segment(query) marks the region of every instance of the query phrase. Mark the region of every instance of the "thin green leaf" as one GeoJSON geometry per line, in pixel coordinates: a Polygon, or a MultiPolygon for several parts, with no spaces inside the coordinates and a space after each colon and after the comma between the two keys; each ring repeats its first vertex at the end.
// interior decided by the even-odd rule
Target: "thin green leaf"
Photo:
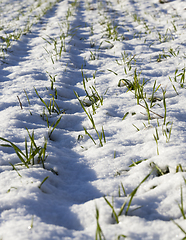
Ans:
{"type": "Polygon", "coordinates": [[[94,143],[96,146],[96,143],[92,137],[88,132],[85,127],[83,127],[85,132],[91,139],[94,143]]]}
{"type": "MultiPolygon", "coordinates": [[[[62,117],[61,115],[56,122],[49,135],[49,138],[59,123],[62,117]]],[[[52,125],[53,127],[53,122],[52,125]]]]}
{"type": "Polygon", "coordinates": [[[102,125],[102,131],[103,135],[104,143],[106,143],[106,140],[104,130],[102,125]]]}
{"type": "MultiPolygon", "coordinates": [[[[171,221],[173,221],[176,226],[177,224],[177,226],[186,236],[186,231],[178,224],[173,220],[171,221]]],[[[185,239],[186,239],[186,237],[182,238],[185,239]]]]}
{"type": "Polygon", "coordinates": [[[48,110],[49,114],[51,114],[51,111],[47,104],[45,102],[40,96],[37,91],[35,87],[34,88],[36,93],[38,97],[39,97],[41,101],[45,106],[48,110]]]}
{"type": "Polygon", "coordinates": [[[15,167],[10,161],[9,164],[13,167],[13,171],[14,169],[21,178],[22,176],[15,167]]]}
{"type": "Polygon", "coordinates": [[[32,144],[33,144],[36,149],[37,147],[37,146],[34,140],[34,131],[33,129],[32,136],[30,134],[28,129],[26,128],[27,131],[32,144]]]}
{"type": "Polygon", "coordinates": [[[119,223],[118,217],[115,211],[113,206],[111,204],[106,198],[104,195],[104,198],[107,203],[111,208],[114,216],[117,223],[119,223]]]}
{"type": "Polygon", "coordinates": [[[123,117],[122,120],[124,120],[127,116],[129,113],[128,111],[123,117]]]}
{"type": "Polygon", "coordinates": [[[27,138],[25,136],[25,147],[26,157],[28,160],[28,149],[27,142],[27,138]]]}
{"type": "Polygon", "coordinates": [[[38,188],[42,188],[41,187],[45,181],[50,177],[48,175],[47,178],[46,176],[38,187],[38,188]]]}
{"type": "Polygon", "coordinates": [[[127,203],[127,199],[122,205],[118,214],[118,217],[121,216],[122,213],[127,203]]]}
{"type": "Polygon", "coordinates": [[[129,209],[132,202],[133,198],[135,195],[139,187],[146,181],[153,171],[153,169],[140,183],[131,193],[130,195],[131,197],[128,204],[125,214],[126,216],[128,213],[129,209]]]}
{"type": "Polygon", "coordinates": [[[115,74],[115,75],[119,75],[117,73],[112,70],[108,69],[107,70],[115,74]]]}
{"type": "Polygon", "coordinates": [[[128,237],[127,236],[122,234],[118,236],[117,235],[117,240],[120,240],[121,237],[124,238],[128,237]]]}
{"type": "Polygon", "coordinates": [[[127,196],[126,192],[124,188],[123,183],[121,183],[122,189],[125,197],[126,196],[127,196]]]}

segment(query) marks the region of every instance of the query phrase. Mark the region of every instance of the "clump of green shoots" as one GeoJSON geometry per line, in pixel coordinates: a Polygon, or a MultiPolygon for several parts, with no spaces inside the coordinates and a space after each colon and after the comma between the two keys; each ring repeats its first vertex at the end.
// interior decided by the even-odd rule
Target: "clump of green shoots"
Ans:
{"type": "Polygon", "coordinates": [[[182,68],[182,72],[178,74],[178,69],[175,70],[175,72],[174,81],[179,83],[182,89],[184,86],[184,85],[186,77],[186,68],[184,68],[186,67],[182,68]],[[179,81],[176,79],[179,77],[181,77],[179,81]]]}
{"type": "Polygon", "coordinates": [[[176,173],[180,171],[179,170],[182,172],[185,172],[186,170],[181,166],[183,165],[179,164],[176,166],[176,173]]]}
{"type": "MultiPolygon", "coordinates": [[[[53,38],[49,36],[47,37],[51,40],[50,41],[45,38],[42,39],[45,40],[48,44],[52,46],[53,43],[53,47],[54,55],[52,52],[51,59],[53,64],[54,64],[53,55],[55,56],[55,60],[58,61],[61,57],[64,46],[64,35],[60,36],[60,43],[58,43],[58,39],[57,38],[53,38]]],[[[45,48],[44,48],[47,53],[50,54],[50,52],[45,48]]]]}
{"type": "MultiPolygon", "coordinates": [[[[100,96],[98,92],[95,87],[96,86],[90,86],[89,88],[91,92],[91,93],[90,95],[86,87],[86,82],[88,82],[88,80],[86,76],[86,74],[85,76],[81,67],[83,82],[83,84],[84,90],[86,94],[86,97],[84,98],[88,98],[89,102],[89,103],[84,100],[83,103],[86,107],[91,106],[93,111],[93,116],[96,112],[96,109],[100,107],[100,105],[103,105],[103,96],[100,96]]],[[[93,75],[93,78],[95,78],[95,75],[93,75]]]]}
{"type": "Polygon", "coordinates": [[[54,88],[54,84],[56,80],[56,77],[57,75],[52,76],[52,75],[47,72],[49,76],[51,84],[51,90],[55,89],[54,88]]]}
{"type": "Polygon", "coordinates": [[[179,49],[177,50],[172,49],[174,48],[170,48],[169,51],[170,54],[174,57],[178,56],[179,54],[179,49]]]}
{"type": "Polygon", "coordinates": [[[64,110],[60,110],[59,106],[58,105],[55,100],[56,96],[52,95],[52,99],[49,100],[51,101],[46,102],[42,99],[44,98],[41,98],[36,89],[37,88],[34,88],[37,95],[48,111],[48,112],[51,116],[52,113],[57,113],[58,115],[62,113],[64,110]]]}
{"type": "Polygon", "coordinates": [[[133,81],[131,81],[127,79],[120,79],[118,85],[119,86],[120,86],[122,81],[123,83],[128,89],[128,91],[130,91],[134,92],[135,96],[135,97],[137,100],[137,104],[139,104],[139,100],[142,99],[144,99],[146,97],[146,93],[144,93],[144,86],[148,81],[149,80],[145,81],[144,78],[141,84],[140,76],[141,72],[137,74],[137,69],[135,69],[134,74],[133,81]]]}
{"type": "Polygon", "coordinates": [[[97,60],[99,60],[99,54],[98,54],[96,49],[95,48],[95,52],[94,54],[91,50],[90,53],[90,61],[97,60]]]}
{"type": "Polygon", "coordinates": [[[51,136],[53,132],[61,120],[62,116],[62,115],[58,118],[56,122],[55,121],[50,125],[49,123],[48,116],[45,114],[46,119],[48,128],[49,130],[48,135],[51,140],[51,136]]]}
{"type": "Polygon", "coordinates": [[[160,43],[167,42],[173,40],[174,40],[174,38],[172,32],[170,28],[167,28],[166,32],[164,33],[157,32],[159,39],[160,43]]]}
{"type": "MultiPolygon", "coordinates": [[[[99,133],[95,125],[95,123],[91,113],[86,110],[84,105],[82,101],[80,99],[77,93],[77,92],[74,91],[75,94],[83,109],[87,116],[91,122],[92,123],[92,127],[93,127],[98,137],[100,144],[101,147],[103,147],[103,142],[106,143],[106,140],[104,130],[102,125],[102,129],[101,133],[99,133]]],[[[85,134],[87,134],[96,146],[96,143],[92,136],[88,133],[87,129],[84,127],[85,134]]]]}
{"type": "MultiPolygon", "coordinates": [[[[15,28],[14,26],[13,29],[8,29],[9,34],[5,32],[5,35],[7,36],[2,36],[1,39],[3,40],[3,44],[1,46],[2,55],[3,59],[5,57],[5,53],[7,53],[8,49],[11,48],[13,40],[14,41],[16,41],[20,39],[22,35],[23,35],[27,34],[30,30],[33,24],[37,23],[41,18],[42,16],[46,14],[46,12],[54,6],[59,0],[56,0],[52,2],[44,3],[47,1],[39,1],[38,4],[35,4],[35,3],[31,5],[26,9],[25,13],[19,12],[19,13],[16,17],[11,20],[14,21],[19,21],[19,19],[23,16],[27,18],[24,21],[26,24],[19,26],[16,25],[18,24],[14,24],[10,23],[10,25],[13,25],[17,27],[15,28]],[[37,13],[37,8],[39,8],[39,10],[37,13]],[[34,11],[34,15],[33,13],[34,11]],[[30,17],[31,15],[31,19],[30,17]]],[[[3,30],[6,31],[6,29],[3,30]]],[[[20,24],[19,22],[18,25],[20,24]]]]}
{"type": "Polygon", "coordinates": [[[160,101],[159,100],[161,101],[161,99],[159,99],[156,97],[155,96],[156,91],[157,92],[161,85],[160,83],[157,87],[156,89],[156,79],[153,86],[152,94],[150,98],[150,102],[151,100],[150,104],[150,108],[151,108],[155,105],[156,101],[160,101]]]}
{"type": "Polygon", "coordinates": [[[17,146],[15,144],[8,140],[4,138],[0,137],[0,141],[1,140],[9,144],[0,144],[0,145],[4,147],[13,148],[18,157],[22,163],[16,165],[23,165],[28,168],[30,164],[33,165],[35,164],[35,159],[36,155],[37,157],[36,163],[40,163],[41,161],[43,168],[45,168],[44,163],[47,157],[46,154],[47,143],[47,139],[45,137],[43,147],[39,146],[37,146],[34,137],[34,130],[31,135],[28,129],[25,130],[27,130],[30,141],[30,148],[29,150],[27,138],[25,136],[25,153],[17,146]]]}
{"type": "Polygon", "coordinates": [[[124,71],[127,76],[127,68],[129,72],[130,70],[131,72],[132,67],[132,63],[134,63],[135,66],[136,63],[135,54],[133,55],[128,56],[130,55],[124,51],[122,54],[121,52],[122,62],[121,64],[116,58],[116,61],[118,65],[122,65],[123,64],[127,66],[124,66],[124,71]]]}
{"type": "Polygon", "coordinates": [[[118,28],[116,24],[115,26],[112,22],[108,21],[106,24],[107,28],[106,26],[106,33],[107,31],[106,36],[107,38],[112,39],[115,41],[115,40],[119,40],[118,37],[118,33],[117,28],[118,28]]]}
{"type": "MultiPolygon", "coordinates": [[[[132,201],[139,188],[149,177],[154,170],[154,167],[151,172],[146,176],[134,190],[130,193],[128,197],[129,198],[129,202],[128,199],[124,202],[120,209],[118,213],[116,212],[114,208],[114,204],[111,204],[107,198],[105,196],[104,198],[106,202],[110,207],[112,210],[112,215],[114,218],[117,224],[119,223],[119,218],[123,212],[124,211],[124,214],[127,215],[128,215],[128,212],[130,208],[132,201]],[[125,211],[123,210],[125,209],[125,211]]],[[[125,197],[126,195],[126,193],[123,186],[122,187],[124,195],[125,197]]]]}

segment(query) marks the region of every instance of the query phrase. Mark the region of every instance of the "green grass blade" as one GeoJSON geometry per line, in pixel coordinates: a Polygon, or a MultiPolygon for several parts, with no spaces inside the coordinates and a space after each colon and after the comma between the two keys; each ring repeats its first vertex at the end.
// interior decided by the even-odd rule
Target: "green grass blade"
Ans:
{"type": "Polygon", "coordinates": [[[133,124],[132,125],[138,130],[136,131],[140,131],[140,129],[136,126],[133,124]]]}
{"type": "Polygon", "coordinates": [[[9,164],[13,167],[13,171],[14,169],[21,178],[22,176],[18,171],[13,164],[9,162],[9,164]]]}
{"type": "Polygon", "coordinates": [[[0,140],[2,140],[9,143],[11,145],[1,144],[1,146],[7,147],[11,147],[15,149],[13,150],[17,153],[15,154],[19,153],[25,157],[26,159],[26,155],[14,144],[8,140],[4,138],[0,137],[0,140]]]}
{"type": "MultiPolygon", "coordinates": [[[[173,221],[176,226],[177,224],[177,226],[186,236],[186,231],[178,224],[173,220],[171,221],[173,221]]],[[[186,239],[186,237],[182,238],[185,239],[186,239]]]]}
{"type": "Polygon", "coordinates": [[[96,205],[96,219],[97,225],[95,237],[95,240],[106,240],[106,239],[100,226],[99,221],[99,211],[96,205]]]}
{"type": "Polygon", "coordinates": [[[57,112],[58,116],[63,110],[60,110],[59,106],[58,105],[54,99],[53,102],[54,100],[54,104],[56,107],[55,111],[57,112]],[[56,110],[56,109],[57,109],[58,110],[56,110]]]}
{"type": "Polygon", "coordinates": [[[106,140],[104,130],[102,125],[102,133],[104,141],[105,144],[106,142],[106,140]]]}
{"type": "Polygon", "coordinates": [[[28,168],[30,167],[28,167],[29,161],[25,161],[19,152],[16,152],[17,155],[23,164],[28,168]]]}
{"type": "Polygon", "coordinates": [[[33,144],[36,149],[37,147],[37,146],[34,140],[34,131],[33,129],[32,136],[30,134],[28,129],[26,128],[27,131],[32,144],[33,144]]]}
{"type": "Polygon", "coordinates": [[[106,69],[109,71],[113,73],[117,76],[118,74],[112,70],[110,69],[106,69]]]}
{"type": "Polygon", "coordinates": [[[118,217],[121,216],[122,213],[127,203],[127,200],[126,200],[121,207],[119,213],[118,212],[118,217]]]}
{"type": "Polygon", "coordinates": [[[8,147],[12,148],[12,146],[7,144],[0,144],[0,145],[4,147],[8,147]]]}
{"type": "Polygon", "coordinates": [[[85,127],[83,127],[85,132],[91,139],[96,146],[96,143],[92,137],[88,132],[85,127]]]}
{"type": "Polygon", "coordinates": [[[143,99],[145,104],[148,117],[148,122],[150,123],[151,118],[149,108],[147,102],[146,103],[145,99],[143,99]]]}
{"type": "Polygon", "coordinates": [[[39,98],[43,104],[44,104],[48,111],[51,116],[51,111],[47,104],[45,102],[40,96],[37,91],[35,87],[34,88],[36,93],[39,98]]]}
{"type": "Polygon", "coordinates": [[[163,98],[164,112],[164,126],[166,122],[166,106],[165,95],[166,91],[162,89],[163,94],[163,98]]]}
{"type": "Polygon", "coordinates": [[[24,90],[25,94],[27,98],[27,100],[30,106],[30,104],[29,98],[25,90],[24,88],[24,90]]]}
{"type": "Polygon", "coordinates": [[[119,223],[118,216],[115,211],[113,206],[111,204],[106,198],[104,195],[104,198],[107,203],[111,208],[116,221],[116,223],[119,223]]]}
{"type": "Polygon", "coordinates": [[[153,171],[154,169],[140,182],[140,183],[131,193],[130,195],[131,197],[128,204],[125,214],[126,216],[128,213],[129,209],[132,202],[133,198],[135,195],[138,189],[149,177],[153,171]]]}
{"type": "Polygon", "coordinates": [[[121,181],[121,185],[124,195],[124,196],[128,196],[127,195],[122,182],[121,181]]]}
{"type": "Polygon", "coordinates": [[[122,234],[118,236],[117,235],[117,240],[120,240],[121,237],[124,238],[128,237],[127,236],[122,234]]]}
{"type": "Polygon", "coordinates": [[[42,188],[41,187],[45,181],[50,177],[48,176],[44,178],[44,179],[38,187],[38,188],[42,188]]]}
{"type": "Polygon", "coordinates": [[[74,91],[74,93],[76,96],[81,105],[81,106],[86,114],[92,123],[92,120],[85,108],[81,100],[80,100],[78,95],[77,92],[74,91]]]}
{"type": "Polygon", "coordinates": [[[123,117],[122,120],[124,120],[127,116],[129,113],[128,111],[123,117]]]}
{"type": "Polygon", "coordinates": [[[27,142],[27,138],[25,136],[25,147],[26,157],[28,160],[28,149],[27,142]]]}
{"type": "Polygon", "coordinates": [[[184,212],[183,199],[183,190],[181,185],[181,204],[178,204],[179,208],[184,219],[186,219],[185,213],[184,212]]]}
{"type": "Polygon", "coordinates": [[[61,115],[56,122],[49,135],[49,138],[59,123],[62,117],[61,115]]]}
{"type": "Polygon", "coordinates": [[[34,166],[34,158],[39,152],[41,148],[42,147],[38,147],[34,150],[33,150],[28,159],[29,164],[33,158],[33,163],[32,163],[34,166]]]}

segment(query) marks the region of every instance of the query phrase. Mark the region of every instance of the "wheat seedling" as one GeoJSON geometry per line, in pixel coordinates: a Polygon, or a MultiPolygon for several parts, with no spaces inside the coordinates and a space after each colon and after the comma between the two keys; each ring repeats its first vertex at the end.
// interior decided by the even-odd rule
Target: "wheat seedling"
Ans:
{"type": "Polygon", "coordinates": [[[158,144],[159,137],[158,133],[157,128],[155,128],[156,134],[153,134],[154,138],[156,142],[157,148],[157,155],[159,155],[159,151],[158,144]]]}
{"type": "Polygon", "coordinates": [[[38,187],[40,190],[41,188],[41,187],[45,181],[50,177],[48,175],[47,178],[46,176],[38,187]]]}
{"type": "Polygon", "coordinates": [[[27,128],[28,135],[30,139],[30,149],[28,148],[28,144],[26,136],[25,139],[25,153],[17,146],[15,144],[8,140],[4,138],[0,137],[0,141],[1,140],[9,144],[0,144],[1,146],[6,147],[13,148],[18,157],[22,163],[17,165],[22,165],[22,164],[26,167],[29,168],[29,164],[35,165],[35,158],[38,154],[37,160],[38,164],[41,160],[44,169],[44,161],[46,160],[46,156],[45,156],[47,144],[46,140],[45,138],[44,147],[39,146],[39,148],[36,144],[34,138],[34,129],[31,135],[28,130],[27,128]]]}
{"type": "Polygon", "coordinates": [[[163,126],[164,124],[165,126],[167,113],[166,108],[166,104],[165,97],[166,91],[165,89],[164,91],[162,87],[163,96],[163,100],[164,110],[164,121],[163,126]]]}
{"type": "Polygon", "coordinates": [[[10,163],[11,167],[12,165],[13,171],[14,169],[21,178],[22,176],[15,167],[12,163],[10,163]]]}
{"type": "Polygon", "coordinates": [[[56,82],[56,77],[57,75],[52,76],[51,73],[50,75],[48,71],[46,71],[48,74],[50,78],[51,84],[51,89],[52,91],[54,87],[53,87],[55,80],[56,82]]]}
{"type": "Polygon", "coordinates": [[[48,133],[50,140],[51,138],[51,136],[53,132],[59,123],[62,117],[62,115],[58,118],[56,122],[54,121],[50,126],[48,118],[49,117],[45,114],[44,114],[46,118],[48,129],[49,127],[49,132],[48,133]]]}
{"type": "Polygon", "coordinates": [[[157,98],[154,97],[154,95],[158,90],[160,88],[161,84],[160,83],[156,89],[156,79],[153,86],[153,88],[152,95],[150,99],[151,103],[150,104],[150,108],[152,108],[155,104],[153,106],[153,102],[156,102],[157,98]]]}
{"type": "Polygon", "coordinates": [[[162,128],[163,135],[165,135],[167,144],[170,140],[172,130],[173,122],[167,122],[166,125],[166,129],[163,129],[163,125],[162,128]],[[168,128],[167,126],[171,123],[171,125],[169,129],[168,128]]]}
{"type": "MultiPolygon", "coordinates": [[[[181,203],[179,204],[178,202],[178,206],[180,210],[181,214],[184,220],[185,218],[186,220],[186,215],[184,210],[183,199],[183,190],[181,185],[181,203]]],[[[173,220],[172,220],[177,227],[185,234],[185,237],[181,239],[184,240],[186,239],[186,231],[177,223],[173,220]]],[[[183,176],[184,180],[184,181],[186,185],[186,180],[183,176]]]]}
{"type": "MultiPolygon", "coordinates": [[[[77,98],[81,105],[81,106],[89,119],[91,121],[92,125],[92,126],[96,132],[97,135],[100,143],[100,146],[103,147],[103,143],[102,140],[103,140],[105,144],[106,142],[106,140],[104,130],[102,125],[102,131],[103,132],[99,133],[95,125],[94,119],[93,118],[90,112],[88,113],[79,97],[77,93],[77,92],[74,91],[75,94],[77,98]]],[[[88,132],[84,126],[85,133],[88,135],[95,145],[96,145],[96,143],[94,139],[92,137],[88,132]]]]}
{"type": "Polygon", "coordinates": [[[52,112],[57,113],[58,115],[62,113],[64,110],[60,110],[60,109],[56,102],[54,98],[56,97],[51,94],[50,95],[52,96],[52,100],[51,98],[50,101],[46,103],[40,96],[37,91],[36,88],[34,88],[37,95],[43,104],[44,104],[48,111],[51,116],[52,112]]]}
{"type": "Polygon", "coordinates": [[[106,240],[105,236],[104,236],[103,232],[99,223],[99,211],[96,205],[96,221],[97,225],[95,237],[95,240],[106,240]]]}
{"type": "MultiPolygon", "coordinates": [[[[128,199],[124,202],[119,211],[118,214],[116,212],[114,208],[114,204],[111,204],[105,196],[104,198],[106,202],[110,207],[112,209],[112,213],[115,219],[116,223],[119,223],[119,217],[123,212],[125,207],[126,207],[125,214],[126,215],[128,215],[128,212],[130,208],[132,201],[139,188],[148,178],[154,170],[154,167],[152,170],[140,183],[129,195],[129,202],[128,199]],[[128,205],[127,203],[128,201],[128,205]]],[[[125,196],[126,194],[126,193],[123,187],[122,185],[122,187],[124,194],[125,196]]]]}

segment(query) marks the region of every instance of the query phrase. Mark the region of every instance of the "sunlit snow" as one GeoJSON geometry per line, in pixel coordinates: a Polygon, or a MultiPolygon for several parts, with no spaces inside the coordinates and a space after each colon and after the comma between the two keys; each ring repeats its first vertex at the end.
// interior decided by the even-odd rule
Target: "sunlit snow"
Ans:
{"type": "Polygon", "coordinates": [[[165,1],[151,0],[141,1],[133,0],[53,0],[0,0],[0,7],[0,126],[0,240],[20,240],[32,239],[36,240],[67,239],[87,240],[98,239],[141,239],[183,239],[186,235],[185,213],[186,185],[186,75],[185,61],[186,57],[186,2],[182,0],[169,0],[165,1]],[[124,209],[120,211],[124,202],[126,202],[124,209]],[[99,213],[96,220],[96,208],[99,213]]]}

